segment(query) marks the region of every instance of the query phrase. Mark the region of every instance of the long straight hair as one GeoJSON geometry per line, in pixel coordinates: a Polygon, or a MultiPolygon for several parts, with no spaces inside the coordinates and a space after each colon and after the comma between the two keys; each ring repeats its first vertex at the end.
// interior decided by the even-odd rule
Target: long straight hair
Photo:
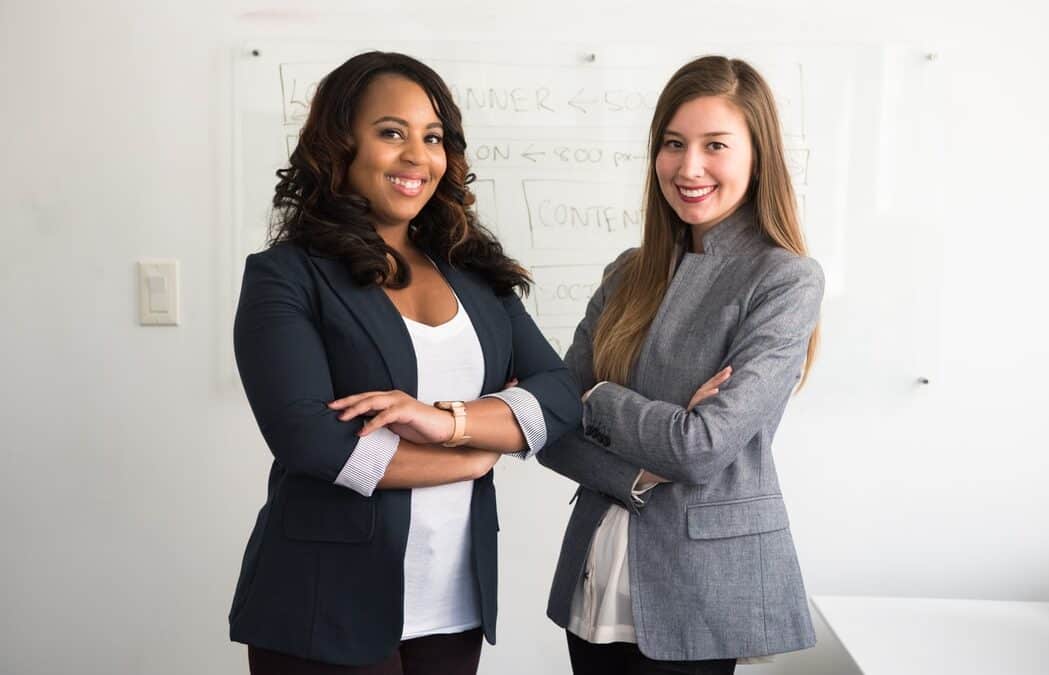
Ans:
{"type": "MultiPolygon", "coordinates": [[[[746,199],[752,203],[757,226],[775,245],[802,256],[808,254],[797,213],[795,197],[784,156],[779,120],[771,90],[756,70],[744,61],[717,56],[706,56],[684,65],[672,76],[659,97],[650,129],[649,160],[645,191],[645,214],[641,247],[622,264],[617,285],[603,311],[594,334],[594,372],[597,379],[626,384],[643,342],[669,285],[669,271],[688,227],[677,216],[661,193],[655,167],[666,129],[680,105],[703,96],[720,96],[736,106],[745,117],[754,151],[751,181],[746,199]]],[[[805,383],[815,356],[819,335],[818,324],[809,340],[807,355],[799,388],[805,383]]]]}

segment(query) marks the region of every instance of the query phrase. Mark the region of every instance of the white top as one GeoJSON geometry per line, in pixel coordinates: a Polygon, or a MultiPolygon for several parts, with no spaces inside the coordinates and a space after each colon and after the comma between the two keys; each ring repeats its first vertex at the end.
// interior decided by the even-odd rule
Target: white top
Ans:
{"type": "Polygon", "coordinates": [[[989,673],[1007,673],[1011,675],[1043,675],[1049,671],[1049,603],[953,599],[838,596],[815,596],[812,600],[819,613],[861,670],[868,675],[985,675],[989,673]]]}
{"type": "MultiPolygon", "coordinates": [[[[425,635],[461,632],[482,625],[476,582],[472,569],[469,522],[473,480],[412,490],[409,533],[404,562],[405,579],[403,640],[425,635]]],[[[483,352],[469,316],[456,295],[457,307],[455,316],[444,324],[431,326],[402,317],[411,339],[417,362],[417,401],[430,404],[438,400],[475,400],[482,390],[485,372],[483,352]]],[[[335,482],[366,496],[372,495],[397,449],[401,437],[385,428],[380,428],[359,440],[335,482]]],[[[541,407],[534,395],[519,386],[482,396],[500,399],[509,407],[523,433],[528,447],[512,455],[521,459],[528,459],[546,444],[547,431],[541,407]]]]}
{"type": "MultiPolygon", "coordinates": [[[[471,566],[470,514],[473,480],[412,490],[410,526],[404,563],[404,622],[402,640],[431,634],[460,632],[482,625],[476,582],[471,566]]],[[[469,317],[459,304],[455,316],[446,323],[433,327],[405,318],[418,363],[418,401],[428,404],[441,400],[475,400],[482,391],[484,375],[484,362],[481,347],[469,317]]]]}
{"type": "Polygon", "coordinates": [[[637,643],[632,612],[627,549],[628,539],[629,513],[622,506],[614,505],[609,507],[593,537],[582,576],[574,591],[567,630],[590,643],[601,644],[616,642],[637,643]]]}

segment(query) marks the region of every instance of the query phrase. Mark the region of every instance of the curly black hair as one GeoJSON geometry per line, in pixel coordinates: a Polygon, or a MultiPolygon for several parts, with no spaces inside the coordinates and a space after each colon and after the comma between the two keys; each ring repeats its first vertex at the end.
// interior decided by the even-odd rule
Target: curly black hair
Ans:
{"type": "Polygon", "coordinates": [[[409,226],[409,239],[423,251],[460,268],[473,271],[487,281],[499,296],[516,290],[527,295],[531,281],[528,272],[516,261],[508,257],[494,235],[478,222],[473,206],[475,198],[468,186],[475,177],[468,170],[461,113],[444,81],[428,66],[411,57],[397,53],[373,51],[355,55],[322,79],[310,106],[310,112],[288,166],[278,170],[268,244],[295,242],[346,262],[356,283],[401,288],[410,284],[410,270],[402,255],[387,245],[375,229],[367,199],[350,191],[345,177],[355,154],[351,131],[355,112],[368,86],[378,75],[393,74],[413,80],[427,93],[443,126],[447,169],[434,194],[409,226]]]}

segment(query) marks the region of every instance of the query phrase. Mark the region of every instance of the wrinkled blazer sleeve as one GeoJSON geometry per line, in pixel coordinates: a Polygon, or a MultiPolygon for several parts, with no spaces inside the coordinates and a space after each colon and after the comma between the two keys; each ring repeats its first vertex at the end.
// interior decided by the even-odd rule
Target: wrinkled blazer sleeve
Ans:
{"type": "Polygon", "coordinates": [[[545,447],[556,441],[570,430],[578,427],[581,417],[581,403],[575,378],[539,330],[518,296],[514,292],[500,298],[511,323],[512,337],[512,371],[509,375],[518,379],[517,387],[528,391],[538,402],[541,409],[546,433],[545,447]]]}
{"type": "Polygon", "coordinates": [[[584,406],[584,426],[592,424],[603,431],[609,441],[608,450],[627,461],[644,463],[645,468],[674,482],[704,484],[731,464],[745,445],[762,429],[765,419],[782,407],[799,381],[809,339],[818,319],[824,284],[821,267],[812,259],[795,256],[773,265],[756,286],[747,311],[724,362],[733,368],[732,375],[715,396],[705,399],[690,411],[679,405],[650,399],[615,383],[604,384],[591,395],[584,406]]]}
{"type": "Polygon", "coordinates": [[[248,257],[234,326],[234,343],[237,366],[251,408],[264,438],[276,460],[291,473],[307,475],[333,483],[357,444],[361,421],[341,422],[327,405],[334,397],[327,358],[312,310],[313,283],[305,265],[309,263],[285,250],[272,250],[248,257]]]}
{"type": "MultiPolygon", "coordinates": [[[[551,444],[536,456],[540,463],[587,488],[604,494],[618,501],[631,510],[636,510],[638,506],[632,496],[632,489],[640,471],[638,463],[615,455],[588,440],[578,426],[555,443],[551,444]]],[[[575,331],[572,344],[566,353],[565,362],[580,386],[574,393],[576,400],[596,383],[593,368],[592,336],[603,308],[613,272],[626,257],[626,252],[606,267],[602,283],[589,301],[585,315],[575,331]]],[[[611,385],[607,383],[601,386],[597,391],[611,385]]]]}

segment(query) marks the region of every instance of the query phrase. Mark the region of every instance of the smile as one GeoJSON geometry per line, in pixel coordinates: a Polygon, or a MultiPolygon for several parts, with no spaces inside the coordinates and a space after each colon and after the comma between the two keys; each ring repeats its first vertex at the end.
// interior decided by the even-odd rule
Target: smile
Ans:
{"type": "Polygon", "coordinates": [[[421,192],[422,186],[425,181],[420,178],[407,178],[387,175],[386,180],[393,184],[397,191],[407,196],[416,196],[421,192]]]}
{"type": "Polygon", "coordinates": [[[694,188],[686,188],[682,186],[676,186],[679,194],[684,201],[690,203],[697,203],[703,201],[717,189],[717,185],[694,188]]]}

